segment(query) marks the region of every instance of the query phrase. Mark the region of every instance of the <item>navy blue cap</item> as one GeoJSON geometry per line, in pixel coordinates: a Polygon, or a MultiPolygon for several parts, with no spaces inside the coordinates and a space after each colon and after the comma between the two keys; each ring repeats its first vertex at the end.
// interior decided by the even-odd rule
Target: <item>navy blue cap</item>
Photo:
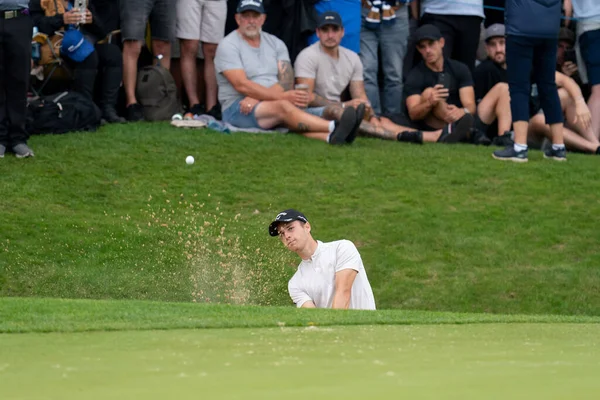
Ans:
{"type": "Polygon", "coordinates": [[[269,225],[269,234],[272,236],[279,236],[278,228],[279,223],[285,223],[295,221],[297,220],[305,223],[309,222],[306,217],[303,213],[293,209],[288,209],[281,212],[276,216],[274,221],[269,225]]]}
{"type": "Polygon", "coordinates": [[[264,14],[265,12],[262,0],[240,0],[237,7],[236,13],[241,13],[247,11],[255,11],[259,13],[264,14]]]}
{"type": "Polygon", "coordinates": [[[341,27],[343,27],[343,24],[341,16],[336,12],[334,11],[327,11],[320,15],[318,19],[317,28],[321,28],[325,26],[330,25],[341,27]]]}
{"type": "Polygon", "coordinates": [[[438,27],[430,24],[425,24],[420,27],[415,31],[414,36],[415,42],[418,43],[423,40],[429,40],[436,41],[442,38],[442,34],[438,27]]]}

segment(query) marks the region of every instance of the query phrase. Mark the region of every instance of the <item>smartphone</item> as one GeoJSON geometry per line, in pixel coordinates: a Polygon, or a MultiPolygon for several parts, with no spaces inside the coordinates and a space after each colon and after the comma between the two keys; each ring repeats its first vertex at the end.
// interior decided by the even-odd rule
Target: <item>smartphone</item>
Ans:
{"type": "Polygon", "coordinates": [[[449,89],[449,80],[447,75],[443,72],[442,72],[438,74],[438,80],[437,84],[440,85],[442,85],[444,88],[449,89]]]}
{"type": "Polygon", "coordinates": [[[575,49],[566,49],[564,53],[564,62],[571,62],[575,64],[576,64],[576,53],[575,49]]]}

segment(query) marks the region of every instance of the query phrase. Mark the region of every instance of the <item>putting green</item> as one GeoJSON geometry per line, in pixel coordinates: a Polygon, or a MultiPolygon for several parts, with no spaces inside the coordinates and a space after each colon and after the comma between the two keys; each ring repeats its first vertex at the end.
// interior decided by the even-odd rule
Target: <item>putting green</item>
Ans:
{"type": "Polygon", "coordinates": [[[0,334],[0,399],[103,399],[337,399],[394,398],[417,399],[597,399],[600,392],[600,324],[482,324],[478,325],[367,326],[256,329],[231,329],[29,334],[0,334]]]}

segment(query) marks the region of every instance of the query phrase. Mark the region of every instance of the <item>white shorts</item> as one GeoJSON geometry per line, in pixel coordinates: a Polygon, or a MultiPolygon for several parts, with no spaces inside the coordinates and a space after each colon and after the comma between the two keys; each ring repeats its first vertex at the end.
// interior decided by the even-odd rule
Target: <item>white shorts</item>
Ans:
{"type": "Polygon", "coordinates": [[[177,0],[177,14],[176,37],[180,39],[197,40],[207,43],[218,44],[224,37],[227,14],[227,0],[177,0]]]}

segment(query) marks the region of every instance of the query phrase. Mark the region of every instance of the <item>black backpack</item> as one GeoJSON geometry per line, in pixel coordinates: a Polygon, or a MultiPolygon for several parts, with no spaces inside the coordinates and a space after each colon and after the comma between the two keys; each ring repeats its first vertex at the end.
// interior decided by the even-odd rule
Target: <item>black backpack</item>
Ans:
{"type": "Polygon", "coordinates": [[[159,65],[146,66],[138,73],[138,77],[136,89],[136,97],[138,101],[143,107],[145,120],[150,121],[170,120],[174,114],[182,112],[178,97],[176,84],[169,70],[159,65]]]}
{"type": "Polygon", "coordinates": [[[86,96],[76,92],[67,91],[57,94],[38,98],[28,102],[27,130],[31,134],[61,134],[76,131],[94,131],[100,126],[101,116],[101,112],[91,99],[86,96]]]}

